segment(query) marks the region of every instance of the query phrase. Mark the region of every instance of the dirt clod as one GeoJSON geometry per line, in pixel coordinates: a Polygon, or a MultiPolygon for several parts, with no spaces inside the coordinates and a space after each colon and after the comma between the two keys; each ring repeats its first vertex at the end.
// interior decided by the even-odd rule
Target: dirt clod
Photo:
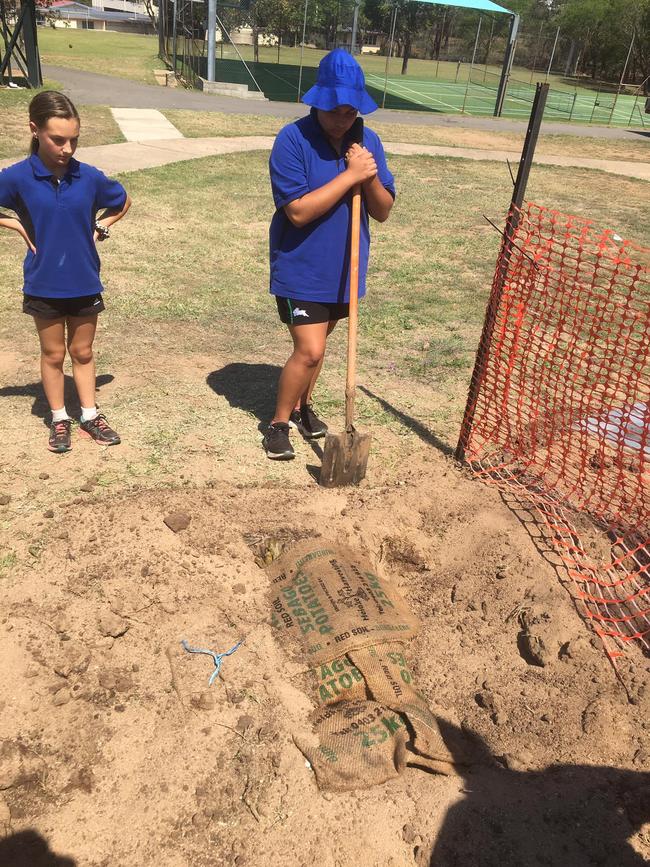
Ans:
{"type": "Polygon", "coordinates": [[[102,615],[98,621],[98,629],[103,636],[116,638],[125,634],[129,628],[129,623],[111,612],[109,612],[102,615]]]}
{"type": "Polygon", "coordinates": [[[163,520],[166,526],[175,533],[177,533],[187,528],[191,522],[191,518],[187,513],[180,511],[173,512],[165,516],[163,520]]]}

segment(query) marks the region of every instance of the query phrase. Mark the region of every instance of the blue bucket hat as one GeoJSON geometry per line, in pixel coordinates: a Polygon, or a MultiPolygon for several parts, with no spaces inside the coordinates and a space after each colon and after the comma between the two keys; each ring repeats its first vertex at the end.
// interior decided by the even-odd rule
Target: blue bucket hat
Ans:
{"type": "Polygon", "coordinates": [[[317,83],[303,95],[302,102],[325,111],[330,111],[341,105],[350,105],[362,114],[374,112],[378,107],[365,88],[365,77],[361,67],[351,54],[341,48],[337,48],[327,54],[319,63],[317,83]]]}

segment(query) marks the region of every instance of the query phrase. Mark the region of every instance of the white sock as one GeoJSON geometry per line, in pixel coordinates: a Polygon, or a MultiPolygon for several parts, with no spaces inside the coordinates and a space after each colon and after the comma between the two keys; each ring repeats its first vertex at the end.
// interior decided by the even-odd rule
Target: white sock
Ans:
{"type": "Polygon", "coordinates": [[[65,406],[63,408],[52,411],[52,422],[54,423],[66,420],[69,418],[65,406]]]}
{"type": "Polygon", "coordinates": [[[92,420],[98,415],[97,407],[88,408],[81,406],[81,421],[86,422],[92,420]]]}

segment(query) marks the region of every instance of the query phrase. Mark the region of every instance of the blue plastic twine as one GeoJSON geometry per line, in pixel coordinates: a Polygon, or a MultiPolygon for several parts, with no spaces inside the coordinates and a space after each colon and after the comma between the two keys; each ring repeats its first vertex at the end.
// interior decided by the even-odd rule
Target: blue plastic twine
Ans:
{"type": "Polygon", "coordinates": [[[215,668],[209,679],[208,685],[211,686],[219,675],[223,658],[231,655],[239,648],[243,641],[241,640],[229,650],[222,653],[218,653],[212,650],[195,648],[191,647],[186,640],[182,640],[181,644],[186,651],[190,653],[194,653],[203,654],[211,656],[214,662],[215,668]]]}

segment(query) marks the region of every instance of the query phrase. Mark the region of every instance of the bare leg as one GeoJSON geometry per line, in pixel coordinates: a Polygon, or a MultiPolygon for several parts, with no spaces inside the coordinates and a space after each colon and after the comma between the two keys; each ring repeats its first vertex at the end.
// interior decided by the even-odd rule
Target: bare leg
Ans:
{"type": "MultiPolygon", "coordinates": [[[[319,363],[312,374],[307,390],[301,394],[295,406],[295,410],[299,410],[301,405],[304,405],[311,402],[312,395],[314,388],[323,366],[324,358],[324,353],[319,363]]],[[[337,324],[338,320],[331,320],[328,324],[326,335],[326,339],[330,335],[337,324]]]]}
{"type": "Polygon", "coordinates": [[[48,319],[33,317],[37,329],[41,348],[40,365],[42,382],[45,395],[51,410],[64,408],[64,380],[63,365],[66,351],[65,342],[65,322],[64,318],[48,319]]]}
{"type": "Polygon", "coordinates": [[[67,317],[68,331],[67,344],[72,363],[72,371],[80,402],[82,407],[91,408],[95,406],[96,373],[94,357],[92,348],[96,330],[97,320],[97,315],[86,317],[67,317]]]}
{"type": "Polygon", "coordinates": [[[322,365],[328,331],[330,323],[320,323],[288,326],[294,343],[294,349],[283,369],[279,382],[275,413],[272,423],[279,422],[287,423],[291,412],[300,401],[301,395],[309,394],[312,381],[318,374],[322,365]]]}

